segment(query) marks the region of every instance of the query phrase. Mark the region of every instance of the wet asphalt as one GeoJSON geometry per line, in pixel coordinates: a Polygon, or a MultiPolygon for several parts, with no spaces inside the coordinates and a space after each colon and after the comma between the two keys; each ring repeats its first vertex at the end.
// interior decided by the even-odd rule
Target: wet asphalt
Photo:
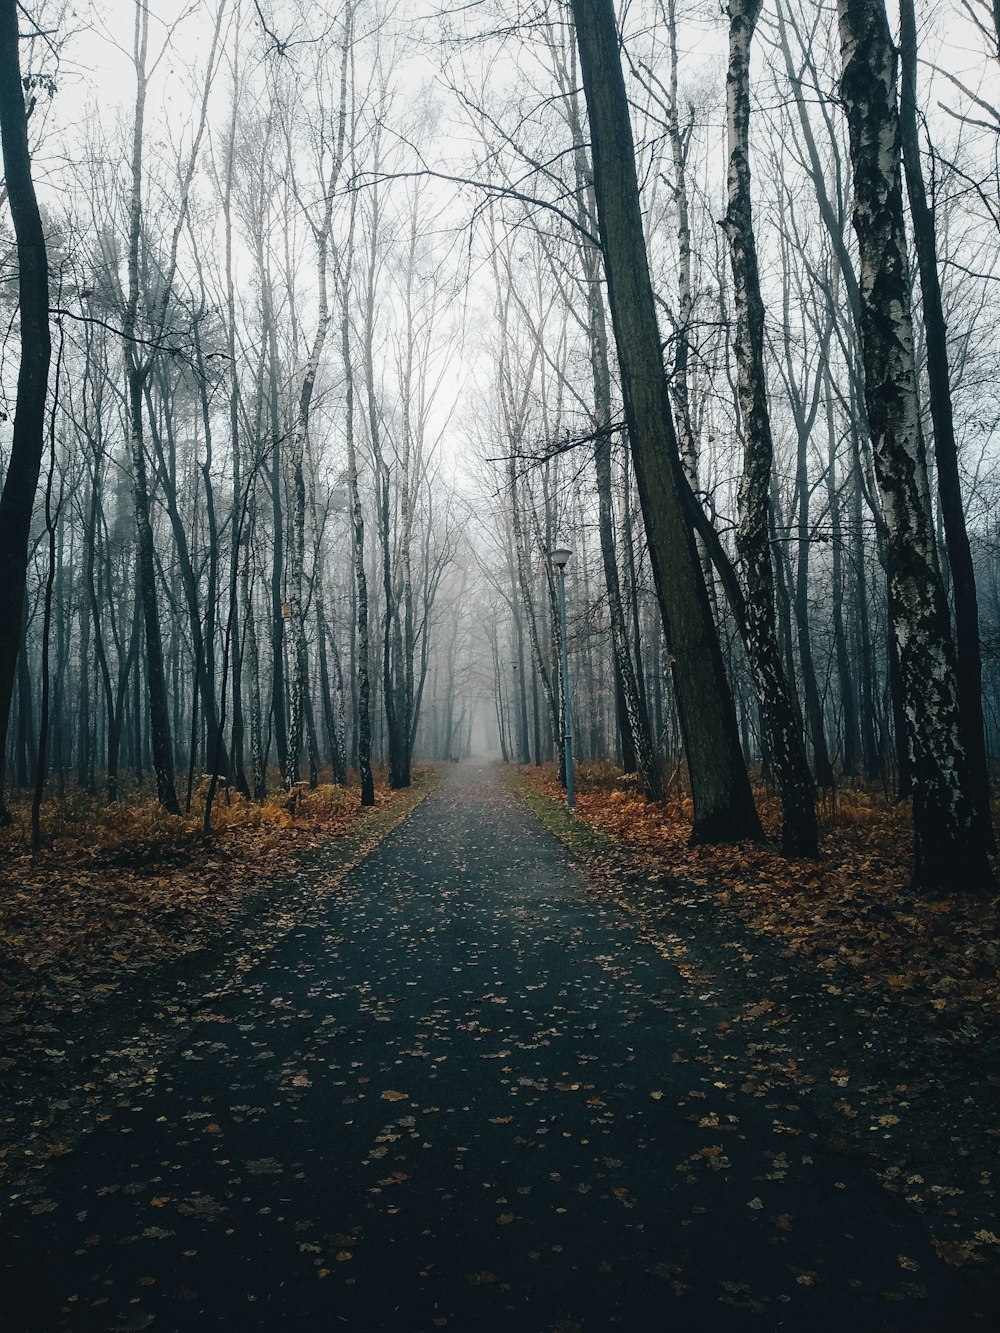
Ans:
{"type": "Polygon", "coordinates": [[[609,899],[589,890],[568,855],[485,764],[457,766],[413,814],[250,969],[184,1008],[182,1037],[161,1053],[138,1034],[100,1085],[101,1109],[74,1147],[39,1165],[30,1188],[3,1202],[0,1331],[229,1330],[504,1333],[772,1330],[864,1333],[988,1328],[959,1273],[938,1261],[925,1222],[875,1185],[856,1159],[830,1151],[827,1130],[785,1092],[762,1098],[753,1084],[754,1049],[717,1022],[718,996],[707,1024],[696,990],[609,899]]]}

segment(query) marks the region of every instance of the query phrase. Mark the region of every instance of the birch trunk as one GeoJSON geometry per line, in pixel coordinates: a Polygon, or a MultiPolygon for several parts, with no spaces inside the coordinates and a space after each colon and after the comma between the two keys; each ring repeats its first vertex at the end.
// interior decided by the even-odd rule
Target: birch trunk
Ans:
{"type": "Polygon", "coordinates": [[[900,111],[902,152],[920,285],[938,491],[953,592],[961,737],[970,763],[970,791],[981,836],[992,851],[995,847],[990,810],[990,790],[982,702],[982,668],[977,590],[973,560],[966,524],[951,399],[947,333],[939,275],[934,215],[927,200],[922,171],[917,123],[916,81],[918,48],[913,0],[900,0],[902,84],[900,111]]]}
{"type": "Polygon", "coordinates": [[[730,54],[727,78],[728,166],[728,207],[723,226],[729,240],[737,323],[735,341],[738,392],[744,448],[743,471],[739,488],[739,522],[736,543],[744,567],[747,653],[755,683],[766,747],[774,768],[782,804],[781,846],[786,855],[814,857],[818,854],[815,791],[807,762],[797,709],[781,659],[776,630],[775,591],[769,527],[769,504],[773,451],[764,362],[764,318],[751,207],[749,152],[749,67],[752,38],[762,0],[729,0],[730,54]]]}
{"type": "Polygon", "coordinates": [[[913,780],[914,888],[934,893],[993,886],[981,820],[977,820],[968,757],[961,740],[955,654],[934,538],[926,464],[919,429],[909,283],[900,168],[900,135],[896,99],[898,62],[882,0],[838,0],[843,73],[841,91],[848,121],[855,192],[854,226],[859,240],[861,325],[866,400],[886,533],[886,558],[895,635],[898,646],[913,780]]]}

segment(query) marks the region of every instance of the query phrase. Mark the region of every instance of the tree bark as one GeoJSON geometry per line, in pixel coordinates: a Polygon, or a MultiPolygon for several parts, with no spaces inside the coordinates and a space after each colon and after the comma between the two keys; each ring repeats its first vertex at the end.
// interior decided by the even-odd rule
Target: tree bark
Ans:
{"type": "Polygon", "coordinates": [[[764,363],[764,318],[751,207],[749,152],[749,66],[752,37],[763,0],[729,0],[730,52],[727,87],[729,153],[728,174],[728,207],[723,226],[729,240],[737,323],[735,339],[744,460],[739,492],[739,521],[737,543],[746,582],[746,650],[755,681],[768,752],[774,766],[782,804],[781,848],[787,855],[813,857],[818,853],[815,790],[808,767],[797,709],[781,659],[776,630],[774,575],[770,547],[769,506],[773,450],[764,363]]]}
{"type": "Polygon", "coordinates": [[[991,850],[996,850],[990,810],[990,793],[982,701],[982,671],[978,601],[974,566],[965,518],[951,399],[947,332],[940,285],[934,217],[926,195],[920,156],[916,103],[917,39],[913,0],[900,0],[902,87],[900,121],[903,160],[920,286],[938,490],[952,584],[961,739],[970,763],[970,791],[980,835],[991,850]]]}
{"type": "Polygon", "coordinates": [[[6,191],[16,239],[20,328],[20,353],[11,452],[0,500],[0,823],[10,822],[3,796],[3,775],[13,687],[21,641],[29,533],[43,449],[45,407],[51,347],[48,317],[49,297],[46,245],[32,177],[19,58],[16,0],[0,0],[0,129],[6,191]]]}
{"type": "Polygon", "coordinates": [[[831,582],[832,626],[841,706],[843,715],[843,747],[841,759],[841,771],[844,776],[855,777],[858,771],[861,751],[861,739],[857,713],[856,693],[851,673],[844,620],[845,582],[843,569],[845,541],[841,516],[842,507],[837,470],[837,435],[834,421],[832,396],[829,386],[829,365],[823,367],[826,428],[827,432],[828,462],[826,478],[831,530],[831,582]]]}
{"type": "Polygon", "coordinates": [[[908,267],[902,197],[899,124],[896,103],[897,59],[882,0],[838,0],[843,72],[841,92],[847,115],[855,191],[854,223],[861,257],[860,292],[865,391],[877,476],[886,528],[886,560],[895,633],[898,646],[913,776],[914,888],[934,893],[994,885],[981,822],[976,816],[968,759],[961,740],[955,654],[934,539],[926,464],[919,430],[908,267]]]}
{"type": "Polygon", "coordinates": [[[596,199],[610,306],[620,365],[625,413],[647,533],[653,574],[668,642],[694,807],[692,843],[759,838],[760,827],[740,747],[733,702],[678,476],[681,466],[660,350],[660,343],[643,233],[633,139],[621,66],[612,0],[572,0],[591,134],[596,199]]]}
{"type": "MultiPolygon", "coordinates": [[[[304,209],[316,244],[317,323],[300,386],[296,424],[291,446],[292,474],[292,506],[290,530],[289,588],[293,668],[288,743],[284,780],[289,789],[298,781],[303,731],[310,710],[308,694],[308,664],[303,597],[306,509],[306,490],[304,468],[312,402],[331,317],[328,294],[328,274],[334,199],[343,163],[347,117],[347,94],[353,10],[349,2],[344,11],[344,28],[339,76],[340,86],[337,116],[328,150],[326,125],[321,126],[319,174],[323,186],[322,207],[317,221],[304,209]],[[328,168],[325,160],[327,150],[331,156],[328,168]]],[[[310,738],[311,765],[315,768],[315,733],[310,738]]]]}
{"type": "Polygon", "coordinates": [[[354,428],[354,384],[350,338],[350,260],[352,255],[354,218],[352,214],[350,238],[348,242],[341,296],[341,345],[344,371],[345,425],[352,524],[352,546],[358,639],[357,662],[358,709],[358,768],[360,783],[360,801],[362,806],[374,806],[375,798],[371,759],[372,742],[371,737],[369,648],[369,613],[367,579],[364,561],[364,519],[360,496],[354,428]]]}

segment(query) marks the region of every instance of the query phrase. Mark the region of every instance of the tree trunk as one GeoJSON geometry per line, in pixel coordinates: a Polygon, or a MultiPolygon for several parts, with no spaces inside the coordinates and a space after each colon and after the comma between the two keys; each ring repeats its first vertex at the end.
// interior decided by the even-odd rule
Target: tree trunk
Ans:
{"type": "MultiPolygon", "coordinates": [[[[54,401],[48,473],[45,495],[45,518],[48,561],[44,595],[41,653],[41,695],[36,772],[31,812],[31,842],[33,855],[37,856],[41,850],[41,825],[40,814],[46,776],[50,714],[51,679],[50,674],[50,647],[54,589],[56,569],[56,543],[61,497],[54,513],[52,506],[52,491],[55,469],[55,403],[54,401]]],[[[61,337],[55,372],[55,397],[57,401],[62,348],[61,337]]]]}
{"type": "Polygon", "coordinates": [[[770,547],[769,504],[773,450],[764,364],[764,319],[751,208],[749,152],[749,63],[753,33],[763,0],[729,0],[730,52],[727,86],[729,153],[727,214],[723,225],[729,239],[737,320],[735,343],[738,373],[737,383],[744,448],[744,464],[739,490],[739,521],[737,543],[746,582],[747,653],[754,676],[767,747],[775,769],[782,805],[781,849],[789,856],[815,857],[818,852],[815,793],[807,762],[798,713],[781,660],[776,631],[774,575],[770,547]]]}
{"type": "Polygon", "coordinates": [[[857,775],[861,750],[861,740],[857,712],[856,692],[851,673],[844,620],[845,584],[843,569],[844,559],[844,538],[841,517],[841,500],[837,472],[837,434],[834,420],[832,395],[829,385],[829,365],[823,367],[825,410],[828,448],[827,489],[831,531],[831,584],[832,624],[840,699],[843,716],[843,743],[841,769],[844,776],[853,777],[857,775]]]}
{"type": "Polygon", "coordinates": [[[18,5],[15,0],[0,0],[0,130],[6,190],[16,239],[20,328],[20,353],[11,452],[0,500],[0,823],[10,822],[3,796],[3,775],[13,687],[20,647],[29,533],[43,447],[45,406],[51,349],[48,316],[49,297],[46,246],[32,178],[18,48],[18,5]]]}
{"type": "Polygon", "coordinates": [[[289,750],[286,718],[283,595],[284,563],[284,540],[281,463],[282,441],[278,397],[278,369],[275,331],[271,307],[270,276],[262,274],[262,307],[266,323],[266,336],[268,344],[268,393],[271,446],[270,486],[273,528],[272,559],[270,586],[272,680],[270,709],[279,767],[283,780],[287,771],[289,750]]]}
{"type": "MultiPolygon", "coordinates": [[[[645,698],[640,690],[630,650],[617,560],[612,493],[612,397],[607,322],[601,283],[600,248],[581,235],[580,248],[587,298],[587,323],[594,403],[594,458],[599,507],[599,535],[608,606],[612,646],[616,712],[621,741],[624,772],[639,772],[647,800],[662,800],[662,784],[651,735],[645,698]]],[[[596,205],[593,195],[593,177],[580,115],[575,64],[569,70],[559,66],[561,81],[566,88],[566,112],[574,146],[574,161],[578,219],[582,233],[594,229],[596,205]]]]}
{"type": "Polygon", "coordinates": [[[935,546],[926,465],[919,432],[908,269],[900,171],[900,142],[896,98],[897,59],[882,0],[838,0],[843,67],[841,91],[847,115],[855,191],[854,221],[861,260],[861,322],[866,402],[886,529],[886,563],[908,725],[913,778],[914,887],[933,893],[994,885],[981,821],[977,816],[967,757],[961,742],[955,654],[935,546]]]}
{"type": "Polygon", "coordinates": [[[920,158],[916,103],[917,39],[913,0],[900,0],[902,84],[900,122],[903,159],[920,285],[938,490],[951,578],[954,609],[960,732],[969,763],[970,796],[974,803],[978,834],[990,850],[996,850],[990,808],[990,792],[982,703],[982,671],[978,603],[974,565],[965,521],[951,398],[947,335],[939,276],[934,217],[927,200],[920,158]]]}
{"type": "MultiPolygon", "coordinates": [[[[128,289],[123,321],[123,351],[126,370],[129,438],[133,499],[137,533],[138,582],[142,605],[150,717],[152,759],[159,802],[169,813],[180,813],[175,784],[156,580],[155,555],[147,482],[143,426],[143,391],[150,363],[140,358],[137,331],[140,273],[139,255],[142,226],[142,154],[147,77],[145,65],[149,13],[137,2],[133,53],[136,75],[136,98],[132,141],[128,249],[128,289]]],[[[138,773],[141,765],[141,741],[136,741],[135,765],[138,773]]]]}
{"type": "Polygon", "coordinates": [[[348,260],[343,278],[341,321],[341,343],[344,372],[345,416],[349,487],[352,519],[352,545],[358,638],[357,663],[358,703],[358,765],[361,806],[374,806],[375,799],[371,760],[372,743],[371,735],[369,651],[369,614],[367,580],[364,561],[364,520],[360,497],[354,429],[354,385],[351,353],[349,296],[350,288],[350,255],[353,242],[353,219],[352,215],[351,238],[348,243],[348,260]]]}
{"type": "Polygon", "coordinates": [[[694,806],[692,842],[732,841],[760,835],[760,827],[739,743],[735,713],[717,635],[678,476],[681,467],[661,355],[659,335],[645,249],[633,141],[612,0],[572,0],[591,130],[595,191],[611,313],[619,357],[626,419],[649,543],[654,579],[666,630],[694,806]]]}

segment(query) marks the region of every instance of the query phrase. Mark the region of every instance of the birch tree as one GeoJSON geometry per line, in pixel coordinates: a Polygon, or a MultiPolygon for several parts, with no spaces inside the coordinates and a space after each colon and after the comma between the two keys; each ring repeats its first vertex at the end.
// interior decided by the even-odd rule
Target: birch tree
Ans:
{"type": "MultiPolygon", "coordinates": [[[[924,331],[927,347],[927,371],[938,489],[953,591],[961,739],[970,763],[970,789],[980,836],[991,848],[994,844],[990,810],[990,792],[982,704],[982,672],[976,580],[964,509],[951,392],[947,331],[940,282],[935,221],[924,184],[918,126],[917,77],[918,53],[916,22],[913,0],[900,0],[902,86],[900,108],[901,145],[919,281],[924,331]]],[[[1000,2],[993,11],[1000,30],[1000,2]]]]}
{"type": "Polygon", "coordinates": [[[737,382],[744,450],[743,474],[740,482],[737,544],[745,576],[746,648],[754,678],[769,755],[774,766],[782,802],[782,848],[788,855],[815,856],[818,850],[814,787],[807,763],[799,719],[777,642],[769,516],[773,448],[764,361],[764,309],[761,293],[750,197],[749,130],[750,103],[749,64],[753,33],[762,0],[729,0],[730,55],[727,79],[728,173],[728,207],[723,226],[729,238],[737,322],[736,336],[737,382]]]}
{"type": "Polygon", "coordinates": [[[983,889],[994,884],[981,823],[977,823],[968,757],[961,740],[955,653],[935,543],[924,445],[919,427],[908,262],[903,210],[897,94],[897,60],[883,0],[837,0],[843,69],[841,92],[848,122],[855,194],[854,221],[860,252],[859,299],[866,402],[886,530],[887,564],[913,775],[914,888],[935,894],[961,888],[983,889]]]}

